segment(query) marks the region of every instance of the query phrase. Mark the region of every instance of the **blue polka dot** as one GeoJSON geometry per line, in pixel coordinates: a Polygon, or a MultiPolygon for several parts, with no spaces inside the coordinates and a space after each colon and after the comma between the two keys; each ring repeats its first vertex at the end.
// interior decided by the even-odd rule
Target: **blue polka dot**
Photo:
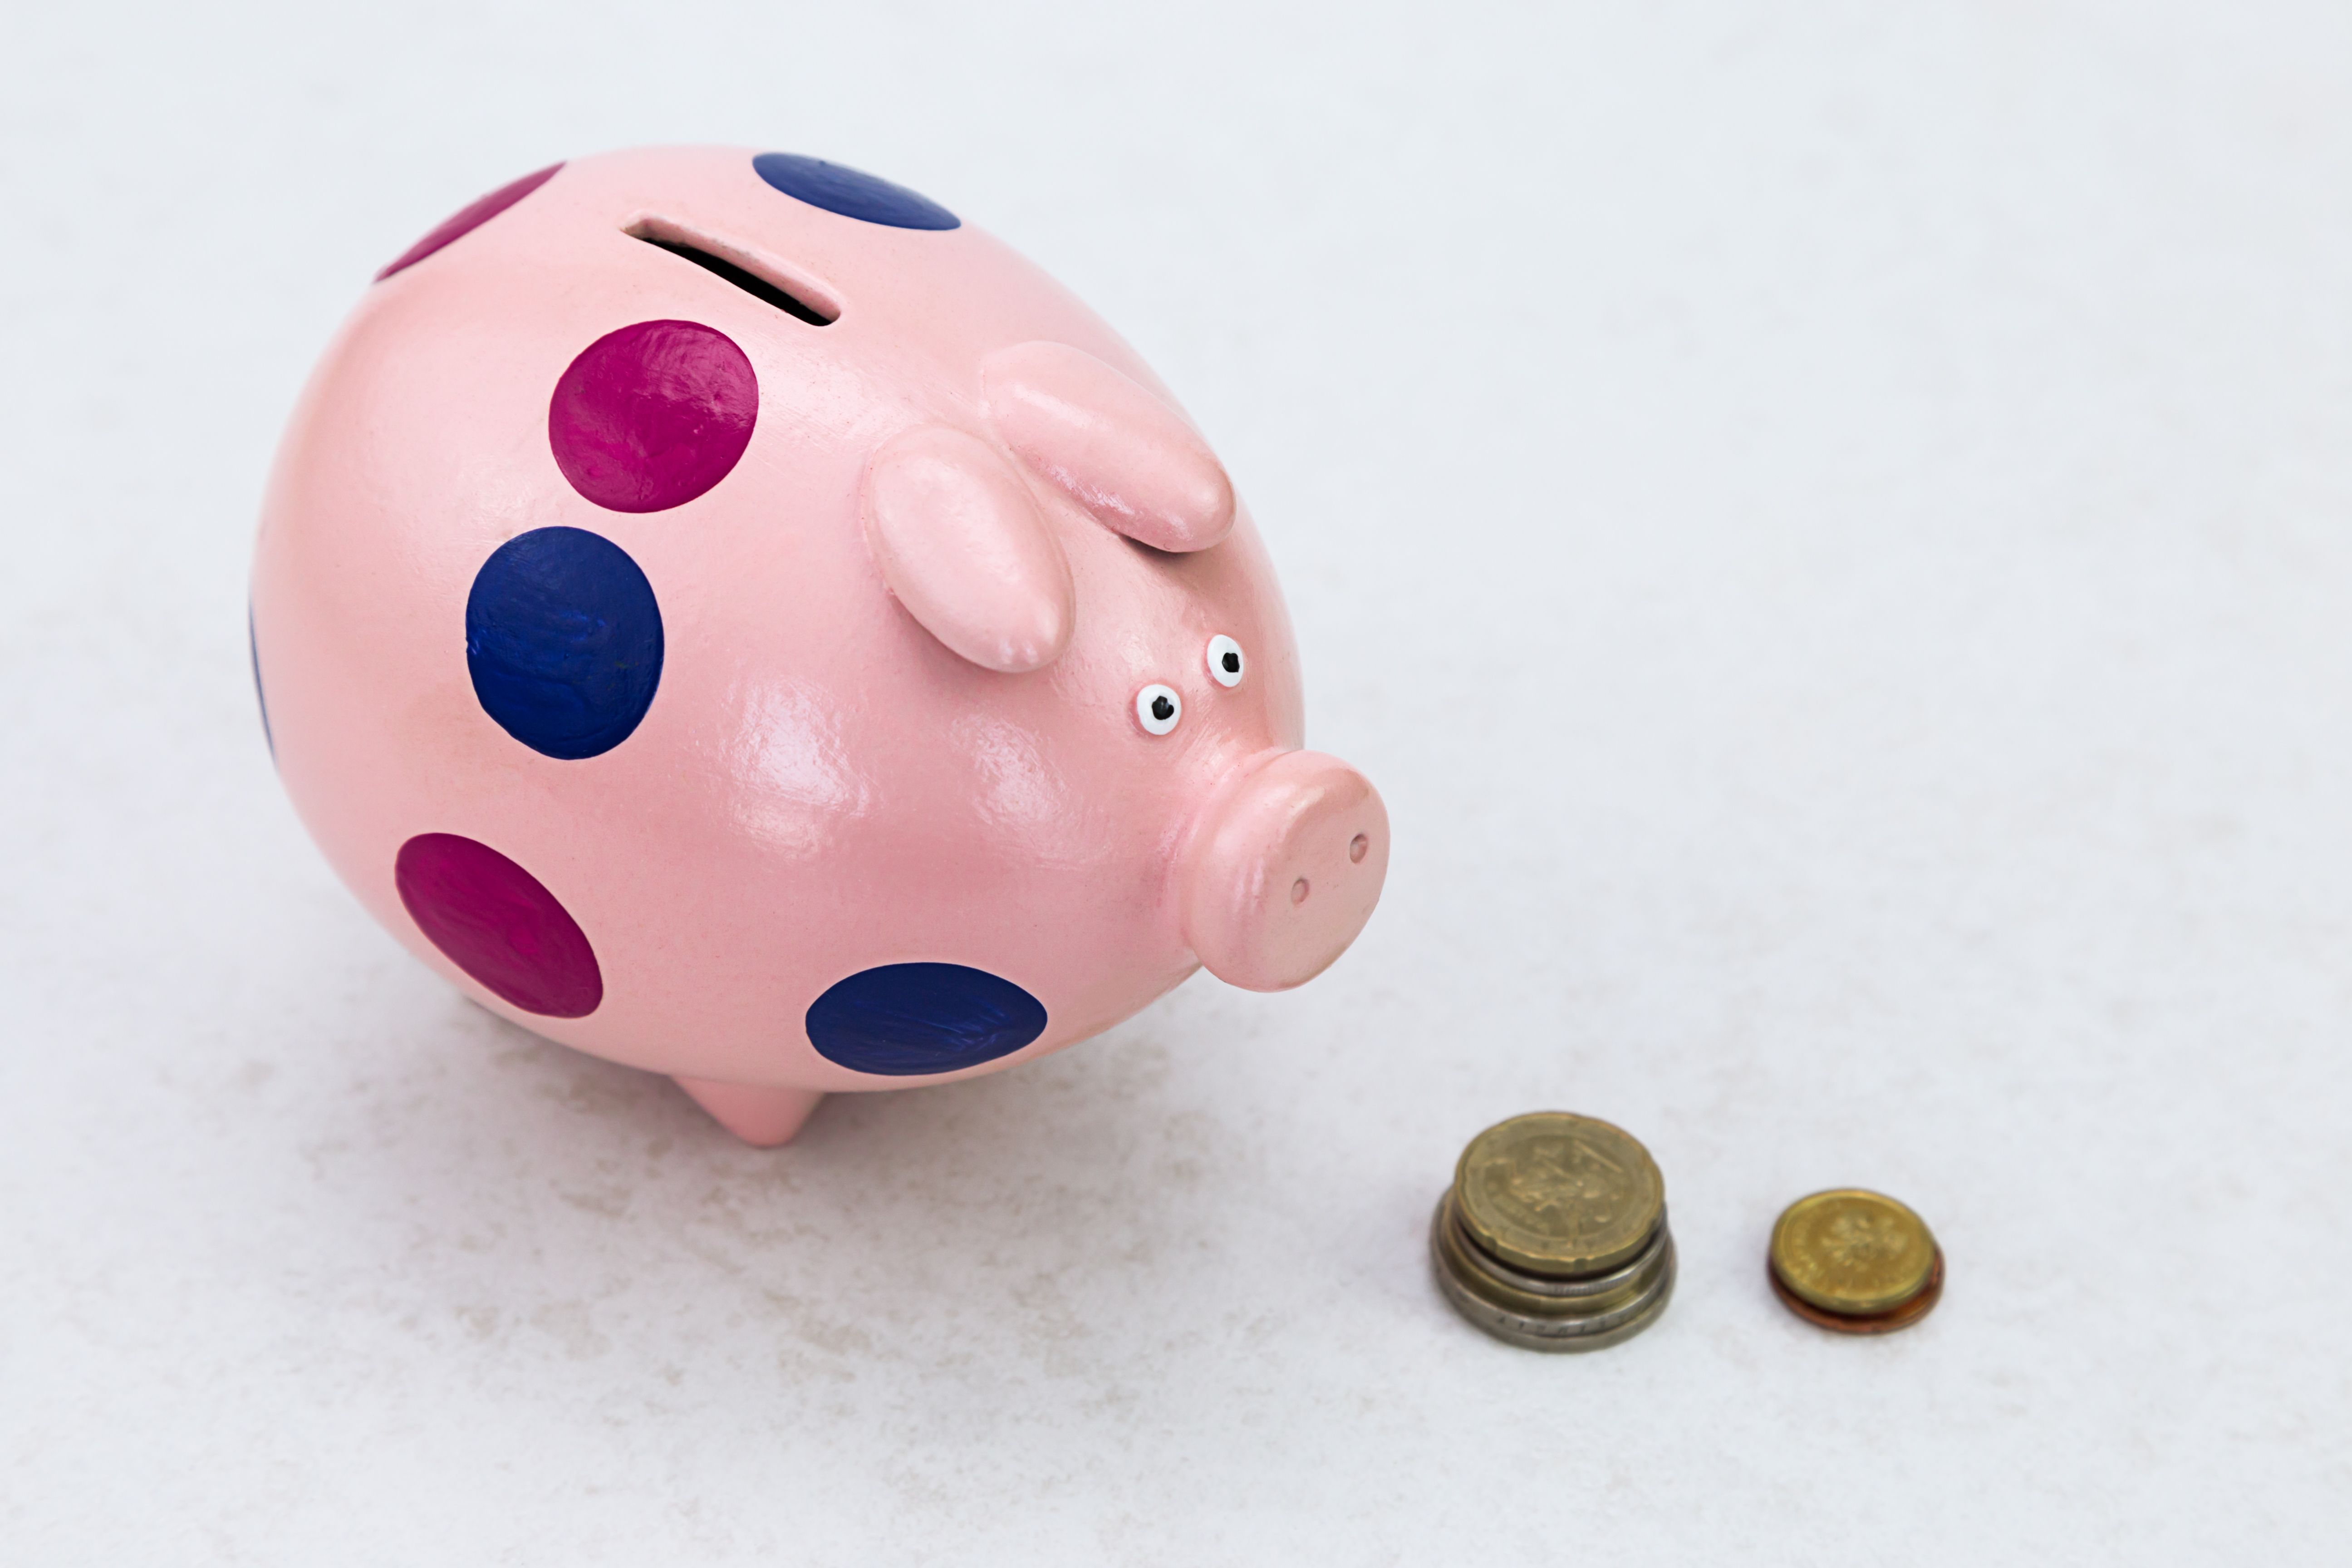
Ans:
{"type": "Polygon", "coordinates": [[[772,188],[829,212],[875,224],[918,230],[951,230],[960,226],[960,219],[950,211],[913,191],[859,171],[815,158],[770,152],[754,157],[754,171],[772,188]]]}
{"type": "Polygon", "coordinates": [[[866,969],[834,984],[808,1009],[805,1021],[808,1036],[823,1057],[857,1071],[895,1077],[940,1073],[974,1066],[1015,1052],[1035,1040],[1045,1029],[1048,1016],[1042,1004],[1022,987],[986,972],[951,963],[911,963],[866,969]]]}
{"type": "Polygon", "coordinates": [[[516,740],[548,756],[569,760],[593,757],[622,743],[644,718],[655,697],[665,653],[659,605],[646,577],[625,551],[595,533],[570,527],[549,527],[523,533],[499,547],[477,573],[466,606],[467,659],[475,691],[484,710],[516,740]]]}

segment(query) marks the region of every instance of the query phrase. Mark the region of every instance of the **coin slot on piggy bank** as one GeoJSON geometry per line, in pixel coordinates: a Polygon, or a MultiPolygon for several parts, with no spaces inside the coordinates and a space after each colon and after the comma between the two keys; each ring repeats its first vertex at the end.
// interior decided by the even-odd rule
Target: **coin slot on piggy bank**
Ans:
{"type": "Polygon", "coordinates": [[[714,277],[803,321],[814,326],[829,325],[840,317],[840,306],[824,297],[824,291],[807,282],[768,276],[783,270],[773,263],[742,254],[725,254],[735,247],[689,231],[683,226],[659,218],[648,218],[630,226],[625,233],[704,269],[714,277]]]}

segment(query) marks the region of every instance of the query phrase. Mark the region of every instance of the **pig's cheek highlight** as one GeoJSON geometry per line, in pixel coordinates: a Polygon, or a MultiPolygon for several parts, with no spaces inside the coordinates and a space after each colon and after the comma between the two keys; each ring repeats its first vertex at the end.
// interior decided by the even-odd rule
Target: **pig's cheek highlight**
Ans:
{"type": "Polygon", "coordinates": [[[913,962],[866,969],[832,985],[809,1007],[804,1024],[812,1044],[826,1058],[856,1071],[888,1076],[912,1076],[951,1071],[989,1061],[1024,1048],[1042,1035],[1048,1021],[1044,1005],[1024,988],[986,971],[950,963],[913,962]]]}
{"type": "Polygon", "coordinates": [[[475,692],[484,711],[514,739],[547,756],[573,761],[599,755],[625,741],[648,711],[658,688],[664,656],[664,634],[658,604],[647,578],[625,552],[596,533],[557,526],[520,534],[493,552],[476,575],[466,606],[466,658],[475,692]]]}
{"type": "Polygon", "coordinates": [[[598,1006],[604,994],[600,969],[585,933],[552,893],[526,869],[488,846],[456,834],[430,833],[409,838],[395,858],[395,886],[402,903],[432,944],[472,979],[515,1007],[538,1016],[568,1018],[585,1016],[598,1006]]]}
{"type": "Polygon", "coordinates": [[[758,391],[753,367],[740,347],[725,334],[697,322],[662,319],[636,323],[607,334],[582,352],[564,371],[551,399],[548,429],[551,453],[563,476],[584,499],[609,510],[630,513],[658,511],[679,506],[706,493],[728,476],[747,448],[757,418],[758,391]]]}

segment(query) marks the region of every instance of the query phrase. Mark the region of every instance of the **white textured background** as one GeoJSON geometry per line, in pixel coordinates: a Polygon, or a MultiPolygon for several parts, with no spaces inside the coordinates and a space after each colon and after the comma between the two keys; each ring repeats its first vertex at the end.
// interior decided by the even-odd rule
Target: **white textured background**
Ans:
{"type": "Polygon", "coordinates": [[[13,1564],[1670,1563],[2342,1563],[2352,1498],[2352,14],[2324,4],[1478,6],[562,5],[10,6],[0,68],[0,1559],[13,1564]],[[746,142],[829,155],[912,184],[1032,254],[1122,328],[1202,419],[1267,530],[1307,657],[1312,736],[1381,784],[1398,838],[1385,905],[1350,957],[1302,993],[1263,999],[1198,979],[1114,1035],[1034,1067],[945,1089],[834,1100],[785,1152],[737,1148],[665,1083],[546,1047],[463,1004],[367,922],[310,848],[272,780],[246,677],[242,578],[264,466],[302,374],[377,265],[475,194],[562,155],[658,140],[746,142]],[[1539,1358],[1491,1344],[1452,1317],[1425,1279],[1423,1226],[1460,1142],[1492,1120],[1542,1105],[1601,1113],[1644,1137],[1667,1173],[1684,1281],[1656,1330],[1598,1357],[1539,1358]],[[1774,1305],[1759,1255],[1782,1203],[1835,1184],[1882,1185],[1927,1215],[1952,1259],[1948,1299],[1923,1328],[1881,1342],[1832,1339],[1774,1305]]]}

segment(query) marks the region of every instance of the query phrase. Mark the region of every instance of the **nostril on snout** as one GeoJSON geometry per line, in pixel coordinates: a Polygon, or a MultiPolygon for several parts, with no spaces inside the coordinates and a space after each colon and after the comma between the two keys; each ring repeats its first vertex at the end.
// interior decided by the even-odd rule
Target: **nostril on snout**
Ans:
{"type": "Polygon", "coordinates": [[[1329,965],[1359,934],[1380,895],[1391,846],[1387,816],[1376,792],[1359,772],[1322,753],[1292,751],[1256,761],[1212,798],[1181,862],[1181,920],[1188,946],[1210,973],[1247,990],[1279,991],[1302,984],[1329,965]]]}

